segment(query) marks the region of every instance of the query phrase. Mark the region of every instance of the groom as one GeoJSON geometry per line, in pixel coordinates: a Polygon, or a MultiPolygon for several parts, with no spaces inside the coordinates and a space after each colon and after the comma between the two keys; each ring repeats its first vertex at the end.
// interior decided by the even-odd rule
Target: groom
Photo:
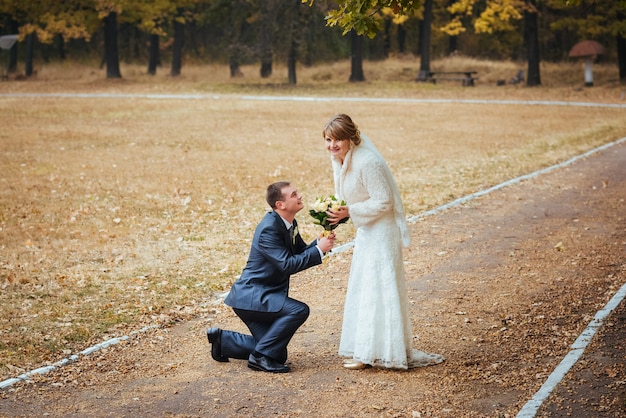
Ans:
{"type": "Polygon", "coordinates": [[[335,238],[334,234],[326,238],[320,238],[308,245],[303,240],[298,231],[295,216],[303,207],[302,196],[289,182],[277,182],[268,187],[266,195],[267,202],[273,210],[266,214],[255,230],[248,261],[240,277],[233,285],[225,301],[249,328],[251,335],[213,328],[207,330],[208,339],[212,346],[211,351],[212,358],[219,362],[227,362],[230,357],[238,359],[248,359],[248,367],[254,370],[276,373],[285,373],[291,370],[285,363],[287,359],[287,346],[296,331],[308,319],[309,307],[305,304],[288,296],[290,275],[320,264],[325,253],[332,249],[335,238]]]}

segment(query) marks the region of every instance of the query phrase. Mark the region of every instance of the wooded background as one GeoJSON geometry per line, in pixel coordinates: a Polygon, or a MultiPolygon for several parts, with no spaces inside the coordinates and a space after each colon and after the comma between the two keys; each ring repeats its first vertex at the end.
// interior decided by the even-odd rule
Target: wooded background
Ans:
{"type": "Polygon", "coordinates": [[[120,60],[130,63],[145,63],[148,74],[155,74],[160,65],[168,64],[172,76],[180,75],[184,62],[229,63],[232,78],[241,75],[239,66],[259,62],[261,77],[270,77],[273,62],[288,63],[290,83],[296,84],[295,66],[352,58],[354,66],[350,81],[362,81],[358,65],[363,59],[381,60],[393,54],[413,54],[421,57],[421,70],[429,70],[430,58],[458,54],[485,59],[528,61],[527,85],[540,85],[539,60],[560,61],[568,59],[568,51],[580,40],[592,39],[604,45],[607,53],[597,59],[616,63],[620,81],[626,80],[626,1],[566,0],[406,0],[367,1],[253,0],[0,0],[0,35],[19,34],[19,41],[8,51],[0,51],[7,59],[8,73],[19,71],[18,63],[24,61],[24,75],[32,76],[34,61],[70,60],[100,62],[109,78],[122,77],[119,67],[120,60]]]}

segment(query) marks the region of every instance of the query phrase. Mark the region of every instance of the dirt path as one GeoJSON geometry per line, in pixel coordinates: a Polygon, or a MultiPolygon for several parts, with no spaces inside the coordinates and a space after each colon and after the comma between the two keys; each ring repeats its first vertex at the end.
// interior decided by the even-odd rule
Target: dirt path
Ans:
{"type": "MultiPolygon", "coordinates": [[[[120,417],[124,416],[211,417],[321,416],[326,417],[513,417],[541,386],[591,319],[626,281],[626,223],[624,205],[626,194],[626,145],[622,144],[592,155],[565,168],[495,192],[410,225],[414,244],[406,253],[409,293],[417,348],[444,354],[448,359],[443,365],[403,372],[369,369],[354,372],[343,369],[337,353],[350,252],[337,255],[326,264],[292,278],[292,295],[310,304],[311,316],[290,345],[291,374],[273,375],[250,371],[244,361],[212,362],[204,331],[209,325],[245,331],[236,316],[218,300],[211,316],[144,333],[28,383],[20,383],[0,392],[0,416],[120,417]]],[[[622,304],[611,316],[586,353],[540,410],[538,416],[563,416],[626,417],[626,348],[624,343],[626,310],[622,304]]]]}

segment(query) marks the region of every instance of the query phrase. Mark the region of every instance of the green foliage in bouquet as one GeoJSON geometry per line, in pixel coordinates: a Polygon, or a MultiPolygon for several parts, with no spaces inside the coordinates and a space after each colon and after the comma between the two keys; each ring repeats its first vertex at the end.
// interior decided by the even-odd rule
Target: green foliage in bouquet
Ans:
{"type": "Polygon", "coordinates": [[[348,218],[347,217],[343,219],[338,223],[331,226],[328,221],[328,216],[326,212],[330,209],[335,210],[339,209],[339,207],[346,205],[346,202],[342,200],[340,201],[333,195],[326,197],[318,197],[311,207],[313,207],[309,212],[314,219],[314,223],[322,226],[325,231],[333,231],[339,224],[347,222],[348,218]]]}

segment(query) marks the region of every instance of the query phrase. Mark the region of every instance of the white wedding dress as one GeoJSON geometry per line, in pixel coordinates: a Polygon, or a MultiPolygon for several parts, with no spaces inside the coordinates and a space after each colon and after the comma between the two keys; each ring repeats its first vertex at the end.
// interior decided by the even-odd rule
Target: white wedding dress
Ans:
{"type": "Polygon", "coordinates": [[[402,205],[395,181],[386,163],[368,138],[362,136],[363,142],[358,146],[350,148],[342,163],[331,156],[334,173],[336,195],[347,202],[351,219],[357,229],[345,305],[339,354],[368,365],[397,369],[405,369],[441,363],[445,359],[437,354],[430,354],[412,348],[412,325],[409,315],[402,252],[402,244],[408,247],[410,240],[402,205]]]}

